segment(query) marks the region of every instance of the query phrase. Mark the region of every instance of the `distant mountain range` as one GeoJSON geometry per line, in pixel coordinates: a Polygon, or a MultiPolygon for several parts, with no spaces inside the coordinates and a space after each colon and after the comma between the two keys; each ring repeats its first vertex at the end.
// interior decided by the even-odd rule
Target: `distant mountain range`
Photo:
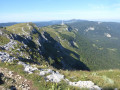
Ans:
{"type": "MultiPolygon", "coordinates": [[[[47,21],[33,22],[34,23],[39,27],[47,26],[51,25],[60,24],[62,23],[62,21],[65,23],[69,23],[79,21],[88,21],[86,20],[81,20],[77,19],[73,19],[71,20],[55,20],[47,21]]],[[[0,27],[10,26],[18,23],[24,23],[22,22],[11,22],[9,23],[0,23],[0,27]]]]}
{"type": "Polygon", "coordinates": [[[0,23],[0,27],[3,27],[10,26],[18,23],[15,22],[12,22],[8,23],[0,23]]]}

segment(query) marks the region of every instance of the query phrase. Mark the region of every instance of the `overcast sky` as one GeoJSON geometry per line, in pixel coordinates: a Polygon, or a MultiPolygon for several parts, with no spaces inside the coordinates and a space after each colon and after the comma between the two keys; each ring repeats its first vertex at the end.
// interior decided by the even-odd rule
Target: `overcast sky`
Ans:
{"type": "Polygon", "coordinates": [[[40,21],[58,20],[64,19],[62,20],[75,19],[81,19],[90,20],[107,21],[120,21],[120,0],[0,0],[0,22],[23,22],[40,21]]]}

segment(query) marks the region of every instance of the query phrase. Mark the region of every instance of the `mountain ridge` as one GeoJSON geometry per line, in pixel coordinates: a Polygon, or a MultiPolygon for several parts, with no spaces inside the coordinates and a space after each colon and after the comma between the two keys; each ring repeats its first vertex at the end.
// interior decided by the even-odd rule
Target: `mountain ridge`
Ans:
{"type": "Polygon", "coordinates": [[[46,90],[53,87],[54,85],[58,85],[53,88],[59,89],[58,88],[62,87],[62,90],[69,88],[70,89],[76,89],[75,87],[71,87],[69,86],[74,86],[81,87],[77,89],[79,90],[82,86],[80,85],[86,85],[82,88],[100,88],[98,89],[101,90],[101,86],[104,89],[112,89],[119,88],[119,62],[119,31],[117,27],[114,32],[115,33],[117,32],[118,35],[114,36],[116,34],[111,34],[111,32],[113,32],[112,28],[115,28],[111,25],[111,23],[109,28],[105,28],[110,25],[108,24],[102,24],[104,25],[98,27],[98,23],[94,22],[89,22],[85,23],[81,22],[74,22],[69,24],[59,25],[61,24],[42,27],[37,27],[35,24],[31,23],[24,23],[16,24],[12,26],[2,27],[0,29],[0,67],[7,68],[15,71],[21,74],[25,77],[33,80],[33,84],[34,83],[39,86],[40,89],[42,88],[46,90]],[[59,82],[61,83],[55,84],[50,82],[59,82]],[[87,84],[91,85],[89,87],[85,84],[87,84]],[[101,34],[100,35],[95,33],[97,32],[101,34]],[[44,83],[39,82],[40,80],[44,83]],[[64,88],[65,84],[67,86],[64,88]],[[40,86],[41,84],[43,87],[40,86]],[[97,26],[98,28],[96,29],[97,26]],[[47,83],[47,88],[46,86],[47,83]]]}
{"type": "Polygon", "coordinates": [[[115,68],[113,69],[119,68],[119,63],[118,65],[116,64],[120,62],[118,61],[119,57],[119,53],[118,55],[119,49],[119,34],[118,32],[120,31],[117,31],[118,35],[118,39],[114,40],[113,35],[111,35],[108,33],[112,31],[107,27],[113,24],[114,26],[114,23],[104,23],[101,25],[103,23],[94,22],[83,21],[81,22],[76,22],[70,23],[67,25],[55,25],[43,27],[37,27],[35,24],[31,23],[24,23],[18,24],[11,26],[5,27],[6,30],[2,30],[3,28],[1,30],[10,33],[5,35],[11,39],[12,39],[16,40],[22,44],[22,43],[26,45],[27,45],[28,49],[29,52],[28,55],[32,55],[31,60],[27,60],[29,61],[33,61],[37,63],[37,62],[42,60],[44,57],[45,63],[46,61],[50,64],[57,68],[63,68],[63,69],[67,68],[72,69],[76,68],[84,70],[96,70],[104,69],[108,69],[115,68]],[[118,42],[117,46],[108,44],[113,42],[114,41],[116,44],[116,40],[118,42]],[[104,43],[99,42],[100,40],[105,41],[104,43]],[[36,55],[39,56],[39,61],[37,58],[35,55],[36,55]],[[33,55],[29,53],[33,53],[34,52],[36,54],[34,55],[33,55]],[[100,33],[95,35],[97,36],[94,36],[96,32],[100,33]],[[29,49],[30,47],[33,52],[31,52],[29,49]],[[115,61],[114,63],[112,59],[116,60],[115,61]],[[107,64],[102,62],[106,62],[107,60],[107,64]],[[82,25],[86,26],[84,27],[84,29],[82,25]],[[107,45],[106,40],[108,43],[107,45]],[[78,26],[78,27],[76,26],[77,24],[78,26]],[[98,28],[101,27],[101,29],[98,28]],[[110,57],[107,56],[111,55],[110,56],[110,57]],[[78,28],[80,27],[81,29],[78,28]],[[110,64],[112,63],[113,65],[110,64]],[[37,50],[37,54],[36,52],[37,50]]]}

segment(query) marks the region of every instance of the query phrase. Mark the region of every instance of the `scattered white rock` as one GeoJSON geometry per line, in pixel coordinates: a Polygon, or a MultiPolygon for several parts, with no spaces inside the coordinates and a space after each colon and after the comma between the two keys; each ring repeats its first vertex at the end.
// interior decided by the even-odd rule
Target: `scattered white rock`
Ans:
{"type": "MultiPolygon", "coordinates": [[[[84,81],[72,82],[67,79],[64,78],[64,75],[63,75],[58,72],[56,72],[50,69],[43,69],[39,70],[38,68],[34,66],[34,67],[30,65],[26,64],[23,62],[20,61],[17,63],[24,66],[24,71],[30,74],[34,72],[33,71],[37,70],[41,72],[40,73],[39,75],[45,77],[45,80],[47,81],[59,83],[61,80],[65,80],[66,82],[67,83],[72,86],[74,86],[82,88],[88,88],[90,90],[101,90],[101,88],[96,85],[93,85],[95,84],[91,81],[84,81]],[[45,76],[46,74],[51,74],[46,76],[45,76]]],[[[11,75],[11,72],[10,73],[11,75]]]]}
{"type": "Polygon", "coordinates": [[[73,41],[74,46],[78,47],[77,43],[73,41]]]}
{"type": "Polygon", "coordinates": [[[109,33],[104,33],[105,36],[109,38],[112,37],[109,33]]]}
{"type": "Polygon", "coordinates": [[[39,37],[37,40],[36,38],[36,43],[40,46],[42,46],[39,40],[41,39],[39,37]]]}
{"type": "Polygon", "coordinates": [[[58,72],[57,73],[53,73],[50,75],[49,75],[46,77],[49,81],[58,83],[59,82],[64,79],[64,75],[63,75],[58,72]]]}
{"type": "Polygon", "coordinates": [[[2,35],[3,34],[1,30],[0,31],[0,35],[2,35]]]}
{"type": "Polygon", "coordinates": [[[37,67],[33,67],[30,65],[26,64],[23,62],[19,61],[18,64],[20,64],[24,66],[24,71],[30,74],[34,73],[32,72],[39,69],[37,67]]]}
{"type": "Polygon", "coordinates": [[[16,45],[18,43],[13,40],[9,40],[11,41],[3,46],[0,46],[6,50],[9,50],[10,48],[14,49],[14,45],[16,45]]]}
{"type": "Polygon", "coordinates": [[[47,41],[49,40],[44,36],[44,34],[46,32],[42,32],[41,34],[43,38],[47,41]]]}
{"type": "Polygon", "coordinates": [[[101,24],[103,22],[98,22],[98,24],[101,24]]]}
{"type": "Polygon", "coordinates": [[[68,28],[65,28],[65,31],[68,31],[68,28]]]}
{"type": "Polygon", "coordinates": [[[75,28],[76,31],[79,31],[77,30],[79,29],[75,28]]]}
{"type": "Polygon", "coordinates": [[[88,32],[89,30],[94,31],[96,29],[94,27],[90,27],[84,31],[88,32]]]}
{"type": "Polygon", "coordinates": [[[42,76],[47,75],[45,74],[50,74],[54,73],[54,71],[50,69],[43,69],[41,70],[39,75],[42,76]]]}
{"type": "Polygon", "coordinates": [[[4,52],[0,52],[0,60],[3,62],[11,62],[16,59],[15,57],[11,57],[8,53],[4,52]]]}
{"type": "Polygon", "coordinates": [[[76,86],[82,88],[87,88],[91,90],[101,90],[101,88],[96,85],[93,85],[95,84],[91,81],[80,81],[76,82],[69,82],[69,85],[74,86],[76,86]]]}

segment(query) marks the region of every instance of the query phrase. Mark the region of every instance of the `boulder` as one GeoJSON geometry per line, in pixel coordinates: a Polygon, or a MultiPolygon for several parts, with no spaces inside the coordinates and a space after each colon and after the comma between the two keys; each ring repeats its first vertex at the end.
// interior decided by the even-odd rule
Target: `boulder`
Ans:
{"type": "Polygon", "coordinates": [[[101,90],[101,88],[96,85],[93,85],[95,84],[91,81],[80,81],[76,82],[69,82],[69,85],[74,86],[76,86],[82,88],[87,88],[91,90],[101,90]]]}
{"type": "Polygon", "coordinates": [[[61,81],[63,78],[64,80],[64,75],[62,75],[59,73],[54,73],[50,75],[49,75],[45,78],[48,78],[46,79],[52,82],[56,82],[57,83],[61,81]]]}
{"type": "Polygon", "coordinates": [[[23,65],[24,67],[24,71],[30,74],[34,73],[32,72],[39,69],[37,67],[33,67],[30,65],[26,64],[23,62],[19,61],[18,63],[19,65],[23,65]]]}
{"type": "Polygon", "coordinates": [[[45,74],[50,74],[54,73],[54,71],[50,69],[43,69],[41,70],[39,75],[42,76],[47,75],[45,74]]]}

